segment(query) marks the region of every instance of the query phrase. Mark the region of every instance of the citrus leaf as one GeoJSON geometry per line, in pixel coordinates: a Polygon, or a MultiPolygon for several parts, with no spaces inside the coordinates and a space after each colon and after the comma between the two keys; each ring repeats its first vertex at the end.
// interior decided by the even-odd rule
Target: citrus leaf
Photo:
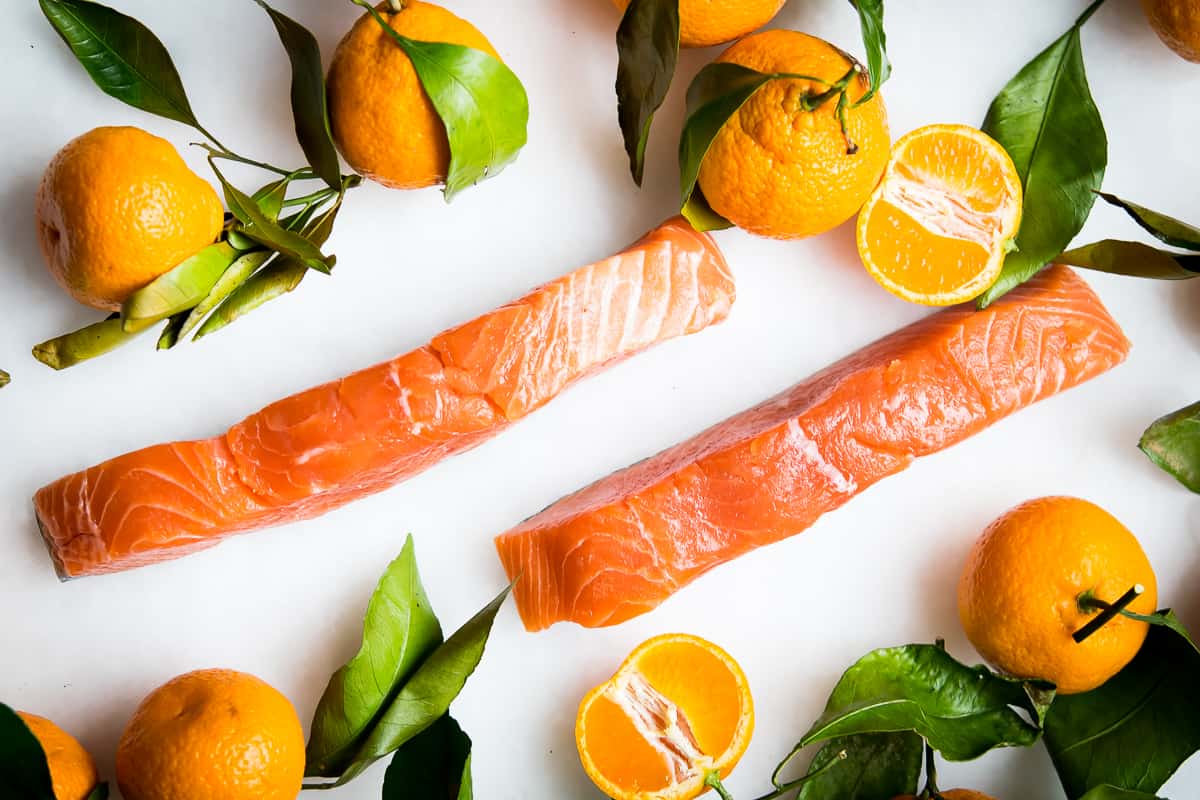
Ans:
{"type": "Polygon", "coordinates": [[[1105,784],[1094,787],[1078,800],[1165,800],[1153,794],[1122,789],[1105,784]]]}
{"type": "Polygon", "coordinates": [[[34,347],[32,353],[37,360],[57,370],[61,370],[111,351],[133,340],[144,328],[134,331],[126,331],[118,314],[113,314],[109,318],[39,344],[34,347]]]}
{"type": "Polygon", "coordinates": [[[1023,219],[1015,241],[1017,250],[1007,255],[1000,277],[977,301],[981,309],[1036,274],[1066,247],[1084,224],[1093,205],[1107,165],[1107,140],[1102,119],[1092,98],[1082,56],[1080,28],[1103,0],[1097,0],[1063,35],[1022,68],[992,102],[981,128],[1009,151],[1023,187],[1023,219]]]}
{"type": "Polygon", "coordinates": [[[385,773],[382,794],[383,800],[471,800],[473,795],[470,769],[471,741],[454,719],[446,714],[430,727],[407,742],[396,751],[385,773]]]}
{"type": "Polygon", "coordinates": [[[277,222],[291,181],[291,176],[286,176],[276,181],[266,184],[250,197],[269,220],[277,222]]]}
{"type": "Polygon", "coordinates": [[[701,164],[713,141],[723,126],[742,106],[750,97],[775,76],[732,63],[712,63],[700,70],[690,85],[687,94],[687,114],[680,141],[679,154],[681,185],[681,212],[697,230],[705,231],[731,227],[731,223],[712,210],[704,199],[697,184],[701,164]]]}
{"type": "Polygon", "coordinates": [[[981,666],[969,667],[961,664],[936,645],[909,645],[872,651],[849,668],[837,683],[821,716],[799,742],[798,747],[853,734],[914,731],[950,761],[971,760],[996,747],[1033,745],[1041,734],[1040,722],[1048,704],[1048,686],[1004,678],[981,666]]]}
{"type": "Polygon", "coordinates": [[[886,35],[883,25],[884,9],[882,0],[849,0],[859,14],[861,31],[865,50],[870,84],[869,91],[856,101],[856,105],[862,105],[871,99],[890,76],[892,68],[886,52],[886,35]]]}
{"type": "Polygon", "coordinates": [[[38,0],[43,13],[94,81],[105,93],[138,109],[189,125],[204,133],[191,108],[179,75],[168,52],[160,40],[147,28],[135,19],[106,6],[86,0],[38,0]]]}
{"type": "Polygon", "coordinates": [[[222,241],[206,247],[132,294],[123,304],[121,313],[125,331],[137,330],[140,323],[152,323],[189,309],[202,300],[221,276],[238,257],[238,252],[226,242],[222,241]]]}
{"type": "Polygon", "coordinates": [[[353,0],[365,8],[404,51],[411,61],[422,86],[446,128],[451,155],[444,192],[447,202],[464,189],[496,174],[515,159],[526,142],[529,113],[528,97],[519,79],[506,65],[487,53],[457,44],[418,41],[398,34],[367,0],[353,0]]]}
{"type": "Polygon", "coordinates": [[[0,796],[16,798],[23,800],[56,800],[46,756],[40,743],[24,722],[12,708],[0,703],[0,796]]]}
{"type": "Polygon", "coordinates": [[[387,568],[370,600],[365,617],[362,644],[357,654],[331,677],[314,714],[306,755],[306,776],[339,777],[352,758],[363,737],[415,669],[443,640],[442,631],[422,585],[410,534],[400,554],[387,568]]]}
{"type": "Polygon", "coordinates": [[[1140,439],[1138,446],[1156,465],[1173,476],[1190,491],[1200,493],[1200,401],[1167,415],[1157,420],[1148,427],[1140,439]]]}
{"type": "MultiPolygon", "coordinates": [[[[1182,624],[1170,627],[1152,626],[1138,655],[1118,674],[1098,688],[1088,692],[1057,697],[1050,709],[1045,722],[1045,743],[1063,786],[1069,798],[1081,798],[1097,787],[1105,785],[1129,791],[1153,794],[1159,790],[1181,764],[1200,748],[1200,695],[1195,690],[1195,676],[1200,673],[1200,652],[1186,635],[1181,635],[1182,624]]],[[[1160,614],[1175,617],[1168,609],[1160,614]]]]}
{"type": "Polygon", "coordinates": [[[310,31],[287,16],[275,10],[263,0],[255,0],[269,14],[288,56],[292,66],[291,101],[297,138],[313,172],[332,188],[338,190],[341,184],[340,163],[331,133],[326,102],[326,90],[319,44],[310,31]]]}
{"type": "Polygon", "coordinates": [[[1138,242],[1107,239],[1069,250],[1054,258],[1054,262],[1072,265],[1119,275],[1162,280],[1180,280],[1193,278],[1200,274],[1200,254],[1178,254],[1163,250],[1138,242]]]}
{"type": "Polygon", "coordinates": [[[156,347],[157,350],[168,350],[174,347],[180,339],[182,327],[188,315],[188,312],[182,312],[169,318],[166,324],[160,334],[156,347]]]}
{"type": "Polygon", "coordinates": [[[679,0],[633,0],[628,4],[616,34],[618,65],[615,87],[618,101],[618,118],[634,182],[640,187],[643,181],[646,145],[655,112],[662,104],[669,90],[677,66],[680,44],[680,23],[679,0]]]}
{"type": "Polygon", "coordinates": [[[9,374],[4,370],[0,370],[0,389],[7,385],[11,382],[11,378],[9,374]]]}
{"type": "Polygon", "coordinates": [[[184,338],[201,323],[206,316],[249,279],[274,253],[264,250],[257,250],[240,255],[218,279],[205,297],[190,310],[180,328],[177,338],[184,338]]]}
{"type": "Polygon", "coordinates": [[[1126,211],[1128,215],[1144,229],[1165,243],[1172,246],[1200,252],[1200,229],[1179,220],[1125,200],[1111,193],[1097,192],[1098,196],[1110,204],[1126,211]]]}
{"type": "Polygon", "coordinates": [[[920,736],[910,732],[897,732],[854,735],[827,741],[813,757],[807,772],[811,775],[846,753],[842,762],[804,782],[794,800],[875,800],[916,794],[921,771],[924,743],[920,736]]]}

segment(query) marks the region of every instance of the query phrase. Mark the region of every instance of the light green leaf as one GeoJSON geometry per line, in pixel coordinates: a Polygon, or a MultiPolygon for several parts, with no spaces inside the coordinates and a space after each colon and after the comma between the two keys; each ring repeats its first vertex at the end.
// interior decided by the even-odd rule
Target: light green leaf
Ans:
{"type": "Polygon", "coordinates": [[[144,327],[142,323],[149,324],[190,309],[204,298],[222,275],[238,257],[238,251],[222,240],[206,247],[132,294],[122,306],[122,318],[126,332],[144,327]]]}
{"type": "Polygon", "coordinates": [[[131,341],[145,329],[126,331],[119,316],[115,314],[107,319],[36,345],[32,352],[37,360],[57,370],[62,370],[111,351],[131,341]]]}

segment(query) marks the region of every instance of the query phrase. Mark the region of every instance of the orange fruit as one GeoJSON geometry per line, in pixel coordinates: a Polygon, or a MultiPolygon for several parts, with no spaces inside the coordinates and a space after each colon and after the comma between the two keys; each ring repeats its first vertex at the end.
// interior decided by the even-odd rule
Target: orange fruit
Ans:
{"type": "Polygon", "coordinates": [[[995,282],[1020,223],[1022,206],[1021,180],[1009,155],[1001,145],[977,129],[964,125],[930,125],[910,132],[896,141],[882,179],[860,211],[857,226],[858,253],[871,276],[889,292],[910,301],[938,307],[973,299],[995,282]]]}
{"type": "Polygon", "coordinates": [[[801,79],[774,79],[762,87],[722,127],[702,161],[698,183],[708,203],[717,212],[746,231],[775,238],[797,238],[815,235],[837,226],[856,213],[879,180],[887,161],[890,142],[884,104],[879,94],[860,107],[852,107],[869,89],[864,70],[852,75],[851,69],[860,69],[848,55],[831,44],[813,36],[788,30],[770,30],[746,37],[728,48],[716,61],[736,63],[763,72],[787,72],[811,76],[827,83],[801,79]],[[847,77],[846,132],[841,129],[834,98],[810,112],[800,104],[847,77]]]}
{"type": "Polygon", "coordinates": [[[652,638],[637,647],[609,680],[590,691],[580,704],[576,724],[576,740],[583,767],[596,786],[613,800],[687,800],[705,792],[705,777],[712,771],[726,777],[748,747],[754,726],[753,705],[747,681],[738,664],[723,650],[699,637],[683,634],[667,634],[652,638]]]}
{"type": "MultiPolygon", "coordinates": [[[[938,792],[944,800],[996,800],[990,796],[973,790],[963,789],[953,789],[938,792]]],[[[916,796],[912,795],[894,797],[893,800],[917,800],[916,796]]]]}
{"type": "Polygon", "coordinates": [[[214,241],[223,227],[223,205],[211,185],[189,169],[174,147],[167,141],[135,127],[99,127],[71,141],[56,154],[45,171],[37,195],[36,213],[38,240],[52,276],[79,302],[99,309],[117,310],[129,295],[214,241]]]}
{"type": "Polygon", "coordinates": [[[959,615],[968,638],[983,657],[1000,670],[1017,677],[1045,679],[1055,683],[1062,694],[1083,692],[1098,687],[1118,672],[1137,654],[1147,634],[1148,624],[1118,615],[1079,644],[1071,636],[1099,612],[1080,604],[1088,596],[1111,603],[1137,584],[1145,590],[1127,609],[1142,614],[1153,613],[1157,599],[1155,575],[1137,539],[1116,518],[1091,502],[1071,497],[1048,497],[1025,502],[995,520],[978,540],[969,555],[958,586],[959,615]]]}
{"type": "Polygon", "coordinates": [[[1200,62],[1200,0],[1142,0],[1142,7],[1150,25],[1164,43],[1184,59],[1193,62],[1200,62]]]}
{"type": "Polygon", "coordinates": [[[41,745],[47,759],[54,793],[56,800],[85,800],[97,786],[99,779],[96,766],[90,754],[76,739],[49,720],[32,714],[16,712],[41,745]]]}
{"type": "MultiPolygon", "coordinates": [[[[787,0],[680,0],[680,44],[684,47],[704,47],[726,43],[739,38],[761,27],[771,20],[787,0]]],[[[613,0],[614,4],[623,14],[631,0],[613,0]]]]}
{"type": "MultiPolygon", "coordinates": [[[[361,16],[335,49],[327,80],[331,130],[341,154],[357,172],[390,188],[415,189],[443,183],[450,163],[450,150],[445,126],[425,92],[408,56],[369,13],[361,16]]],[[[376,8],[397,32],[411,39],[464,45],[500,58],[488,40],[474,26],[440,6],[418,0],[404,0],[402,12],[393,12],[385,2],[376,8]]]]}
{"type": "Polygon", "coordinates": [[[300,790],[305,764],[305,746],[302,728],[292,704],[279,692],[253,675],[222,669],[208,669],[180,675],[154,691],[139,706],[120,739],[116,755],[116,779],[125,800],[295,800],[300,790]]]}

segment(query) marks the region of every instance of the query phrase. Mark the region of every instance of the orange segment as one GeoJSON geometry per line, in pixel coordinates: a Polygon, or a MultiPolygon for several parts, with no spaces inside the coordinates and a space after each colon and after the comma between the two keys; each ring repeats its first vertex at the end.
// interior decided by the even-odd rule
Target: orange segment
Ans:
{"type": "Polygon", "coordinates": [[[996,280],[1020,223],[1022,194],[1017,170],[1003,147],[979,130],[963,125],[931,125],[915,130],[896,142],[882,180],[859,213],[857,232],[858,250],[869,273],[887,290],[904,299],[928,305],[948,305],[973,299],[996,280]]]}
{"type": "Polygon", "coordinates": [[[687,800],[705,792],[704,777],[714,771],[727,776],[745,751],[753,730],[753,706],[746,677],[737,664],[724,650],[698,637],[684,634],[666,634],[647,641],[634,650],[611,679],[590,691],[580,705],[576,726],[576,738],[583,767],[595,784],[613,800],[687,800]]]}

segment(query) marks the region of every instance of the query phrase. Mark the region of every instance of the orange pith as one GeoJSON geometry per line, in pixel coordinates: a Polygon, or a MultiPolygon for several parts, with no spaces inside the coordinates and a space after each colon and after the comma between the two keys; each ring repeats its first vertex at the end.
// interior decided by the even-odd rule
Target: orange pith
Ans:
{"type": "Polygon", "coordinates": [[[1021,188],[1017,172],[1005,149],[981,131],[964,125],[930,125],[914,131],[897,140],[882,179],[860,212],[857,227],[858,251],[868,271],[886,290],[904,299],[928,305],[949,305],[971,299],[987,289],[999,275],[1010,240],[1015,237],[1021,218],[1021,188]]]}
{"type": "MultiPolygon", "coordinates": [[[[680,0],[680,44],[684,47],[705,47],[729,42],[755,30],[770,21],[784,4],[785,0],[680,0]]],[[[618,9],[624,12],[631,0],[612,0],[618,9]]]]}
{"type": "Polygon", "coordinates": [[[700,638],[683,634],[668,634],[652,638],[635,649],[610,680],[594,688],[581,703],[576,725],[576,738],[583,767],[593,782],[613,800],[687,800],[705,791],[704,777],[713,770],[727,776],[745,751],[753,729],[753,707],[746,678],[732,658],[720,648],[700,638]]]}

